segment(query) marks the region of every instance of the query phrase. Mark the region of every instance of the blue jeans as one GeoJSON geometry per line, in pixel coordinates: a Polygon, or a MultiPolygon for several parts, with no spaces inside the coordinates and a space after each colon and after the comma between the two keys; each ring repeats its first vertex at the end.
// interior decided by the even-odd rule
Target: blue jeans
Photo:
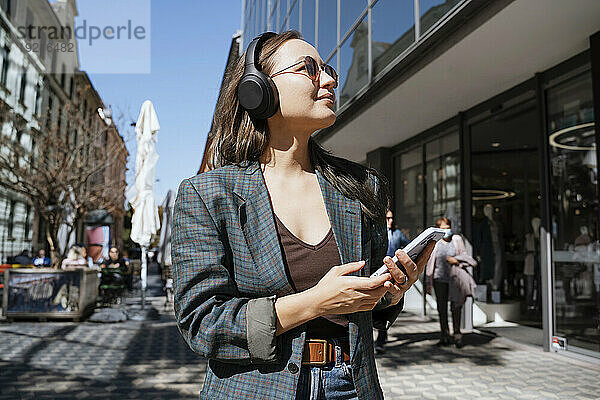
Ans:
{"type": "Polygon", "coordinates": [[[296,395],[296,400],[357,400],[358,398],[355,388],[352,375],[352,368],[349,363],[343,363],[340,349],[336,347],[336,361],[334,366],[326,366],[322,367],[318,366],[302,365],[296,395]]]}

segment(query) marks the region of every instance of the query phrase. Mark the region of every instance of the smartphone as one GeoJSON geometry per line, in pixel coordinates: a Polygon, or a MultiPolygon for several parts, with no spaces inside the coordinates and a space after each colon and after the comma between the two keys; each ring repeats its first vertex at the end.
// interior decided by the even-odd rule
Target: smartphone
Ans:
{"type": "MultiPolygon", "coordinates": [[[[425,248],[429,242],[434,241],[436,242],[443,238],[445,231],[439,228],[430,227],[425,230],[408,244],[403,249],[413,261],[416,261],[418,257],[425,248]]],[[[375,272],[371,276],[372,278],[388,272],[387,266],[384,264],[375,272]]],[[[404,267],[400,264],[398,266],[406,276],[408,276],[404,267]]],[[[398,261],[397,257],[394,255],[392,259],[396,264],[398,261]]]]}

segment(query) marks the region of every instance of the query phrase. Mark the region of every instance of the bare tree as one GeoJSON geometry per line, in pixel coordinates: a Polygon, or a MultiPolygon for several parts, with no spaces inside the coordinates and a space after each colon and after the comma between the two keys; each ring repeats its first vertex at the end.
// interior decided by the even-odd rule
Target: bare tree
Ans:
{"type": "Polygon", "coordinates": [[[25,129],[22,118],[7,108],[0,109],[0,114],[12,129],[10,134],[0,134],[0,185],[26,196],[31,202],[39,217],[45,221],[45,232],[40,232],[48,242],[53,264],[56,265],[66,252],[66,242],[62,255],[59,250],[59,227],[67,226],[67,240],[85,214],[94,209],[103,208],[112,213],[123,207],[121,196],[115,195],[125,187],[120,174],[114,174],[114,168],[119,165],[119,157],[125,152],[123,140],[111,140],[111,130],[116,133],[114,124],[108,124],[101,118],[88,100],[95,92],[93,88],[84,85],[71,100],[59,105],[57,110],[47,109],[45,123],[41,130],[29,129],[28,133],[31,139],[28,143],[20,143],[18,131],[25,129]]]}

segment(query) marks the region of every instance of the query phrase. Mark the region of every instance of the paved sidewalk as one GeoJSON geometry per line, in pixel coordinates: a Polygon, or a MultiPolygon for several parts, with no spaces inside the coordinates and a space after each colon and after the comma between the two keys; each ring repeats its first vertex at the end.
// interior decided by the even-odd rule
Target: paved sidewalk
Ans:
{"type": "MultiPolygon", "coordinates": [[[[171,310],[163,308],[164,297],[153,297],[149,299],[161,313],[159,320],[107,324],[59,322],[26,322],[0,323],[0,399],[72,399],[95,398],[126,399],[197,399],[204,377],[206,361],[190,351],[177,330],[171,310]]],[[[391,329],[386,353],[377,356],[380,378],[387,399],[600,399],[600,369],[597,365],[578,362],[522,345],[515,345],[503,339],[476,335],[466,335],[464,349],[435,347],[438,326],[436,322],[423,322],[411,315],[403,315],[391,329]]]]}
{"type": "Polygon", "coordinates": [[[505,339],[473,334],[467,335],[463,338],[465,345],[461,350],[453,347],[438,348],[435,344],[439,338],[439,325],[438,321],[424,322],[418,317],[402,314],[389,332],[389,342],[383,355],[376,355],[380,379],[386,398],[393,399],[589,399],[600,399],[600,366],[572,359],[552,353],[545,353],[539,348],[516,344],[505,339]]]}

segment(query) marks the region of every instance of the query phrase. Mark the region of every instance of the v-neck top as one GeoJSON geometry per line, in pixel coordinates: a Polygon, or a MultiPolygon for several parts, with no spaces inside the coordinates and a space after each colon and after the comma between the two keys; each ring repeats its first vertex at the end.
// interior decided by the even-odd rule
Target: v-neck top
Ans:
{"type": "MultiPolygon", "coordinates": [[[[277,229],[283,256],[284,265],[292,286],[297,293],[315,286],[324,275],[334,266],[341,264],[338,248],[331,228],[322,240],[315,245],[308,244],[295,236],[282,222],[275,213],[277,229]]],[[[328,315],[311,320],[307,324],[307,337],[320,338],[345,337],[348,333],[348,320],[346,315],[328,315]]]]}

